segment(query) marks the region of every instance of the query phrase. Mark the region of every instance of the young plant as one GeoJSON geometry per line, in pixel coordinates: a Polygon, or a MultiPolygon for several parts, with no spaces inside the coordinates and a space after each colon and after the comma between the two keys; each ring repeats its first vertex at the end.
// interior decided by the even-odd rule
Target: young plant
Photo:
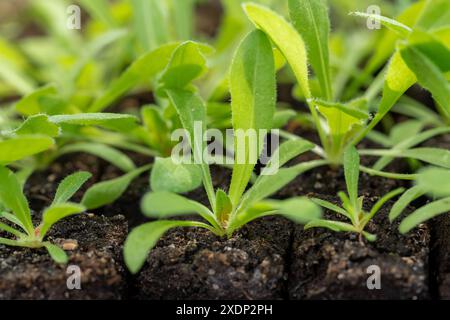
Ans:
{"type": "MultiPolygon", "coordinates": [[[[189,164],[199,168],[204,186],[209,202],[209,208],[197,202],[167,191],[154,191],[147,194],[142,200],[142,211],[148,217],[162,220],[147,223],[134,229],[129,235],[124,247],[125,262],[132,273],[138,272],[144,263],[150,250],[155,246],[158,240],[167,230],[177,227],[198,227],[206,229],[219,236],[230,236],[241,227],[253,220],[270,215],[282,215],[298,223],[304,223],[320,216],[320,208],[305,198],[295,198],[284,201],[266,199],[303,172],[326,163],[322,160],[299,164],[288,168],[280,168],[287,162],[302,153],[312,149],[314,145],[301,139],[284,143],[275,151],[266,167],[250,188],[246,192],[255,164],[250,158],[250,144],[246,136],[244,147],[239,143],[234,143],[235,159],[231,183],[228,193],[221,189],[214,190],[209,167],[203,156],[206,145],[201,136],[196,133],[195,124],[200,122],[206,129],[206,108],[201,98],[195,93],[189,90],[169,87],[166,92],[177,112],[189,139],[195,162],[201,164],[189,164]],[[205,222],[186,220],[166,220],[173,217],[197,213],[205,222]],[[237,159],[246,159],[242,163],[237,159]]],[[[275,84],[275,68],[272,48],[269,39],[260,31],[253,31],[246,37],[237,50],[231,67],[230,82],[232,101],[232,120],[236,138],[236,131],[240,129],[267,130],[271,129],[275,110],[276,93],[275,84]]],[[[186,170],[180,170],[177,177],[173,176],[171,181],[164,182],[176,185],[178,181],[192,180],[191,176],[185,174],[186,170]]],[[[260,156],[262,140],[258,137],[255,145],[260,156]]]]}
{"type": "Polygon", "coordinates": [[[418,175],[415,186],[406,191],[398,200],[391,209],[389,216],[391,222],[398,218],[411,202],[425,195],[427,195],[433,198],[431,202],[421,207],[410,214],[400,223],[399,230],[402,234],[405,234],[420,224],[439,215],[450,212],[450,170],[441,168],[429,167],[421,171],[418,175]]]}
{"type": "MultiPolygon", "coordinates": [[[[252,3],[244,3],[244,9],[251,21],[260,29],[268,35],[286,59],[291,68],[310,111],[312,120],[317,130],[323,150],[317,151],[334,166],[342,165],[344,151],[348,146],[357,144],[384,118],[402,95],[416,82],[433,92],[434,97],[445,114],[450,100],[448,83],[444,75],[450,70],[448,64],[449,50],[447,46],[447,33],[442,31],[437,34],[425,26],[435,17],[444,15],[431,9],[433,5],[429,0],[423,10],[426,17],[418,21],[415,28],[411,28],[399,22],[380,16],[355,13],[357,15],[377,20],[397,34],[398,38],[394,39],[393,44],[398,43],[397,49],[393,55],[387,69],[386,76],[381,72],[364,94],[348,97],[345,102],[339,101],[333,83],[333,76],[330,65],[329,34],[330,25],[326,3],[322,0],[289,0],[289,12],[293,26],[282,17],[266,7],[252,3]],[[315,73],[315,79],[310,79],[308,73],[308,62],[315,73]],[[375,99],[382,90],[382,99],[379,105],[375,99]],[[424,72],[431,67],[432,72],[424,72]],[[373,118],[370,112],[376,112],[373,118]],[[318,89],[313,86],[316,82],[318,89]],[[432,10],[434,14],[428,14],[432,10]]],[[[285,133],[285,137],[294,138],[296,137],[285,133]]],[[[402,154],[396,153],[397,158],[402,154]]]]}
{"type": "Polygon", "coordinates": [[[358,197],[359,165],[359,155],[357,151],[354,147],[349,147],[344,155],[344,162],[345,178],[348,195],[341,191],[338,194],[342,202],[342,207],[337,206],[330,202],[316,198],[310,199],[315,203],[348,219],[351,223],[329,220],[320,219],[309,222],[305,227],[305,229],[321,227],[330,229],[337,232],[352,232],[357,233],[363,236],[369,241],[375,241],[377,236],[364,230],[369,222],[387,201],[403,192],[403,188],[396,189],[388,193],[375,203],[370,212],[366,212],[363,208],[364,196],[358,197]]]}
{"type": "Polygon", "coordinates": [[[14,237],[13,239],[7,238],[0,238],[0,244],[11,246],[34,248],[45,248],[56,263],[66,263],[68,259],[66,253],[59,247],[49,242],[44,240],[50,228],[57,222],[66,217],[84,212],[86,208],[79,204],[68,202],[70,199],[78,190],[92,175],[86,172],[78,172],[67,177],[62,181],[57,190],[52,204],[44,210],[41,223],[36,228],[33,224],[30,208],[22,190],[22,186],[15,174],[10,170],[4,166],[0,166],[0,208],[5,208],[0,210],[0,218],[10,222],[7,224],[0,221],[0,229],[14,237]]]}

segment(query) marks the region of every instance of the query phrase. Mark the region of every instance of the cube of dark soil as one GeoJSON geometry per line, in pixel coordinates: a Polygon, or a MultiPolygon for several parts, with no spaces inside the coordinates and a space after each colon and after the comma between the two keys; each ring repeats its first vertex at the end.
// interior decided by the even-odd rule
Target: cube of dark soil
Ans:
{"type": "MultiPolygon", "coordinates": [[[[49,233],[48,240],[74,250],[67,252],[69,256],[69,262],[67,266],[54,263],[45,250],[9,247],[0,244],[0,299],[121,299],[126,289],[125,280],[125,273],[121,261],[121,248],[127,232],[127,224],[123,216],[109,218],[90,215],[79,215],[64,220],[54,226],[49,233]],[[80,267],[81,274],[81,290],[69,290],[67,284],[68,277],[75,274],[73,271],[67,274],[67,267],[71,265],[80,267]]],[[[75,280],[68,283],[76,284],[75,280]]]]}
{"type": "MultiPolygon", "coordinates": [[[[428,280],[428,261],[430,234],[427,225],[422,225],[403,237],[398,231],[398,223],[390,224],[387,217],[389,204],[385,208],[379,211],[374,220],[368,225],[367,230],[379,236],[376,242],[370,243],[354,234],[348,233],[337,233],[323,229],[316,229],[304,230],[300,227],[296,228],[293,246],[289,278],[289,295],[291,299],[425,299],[429,297],[428,280]],[[381,289],[369,289],[368,282],[372,285],[376,284],[373,276],[379,270],[381,289]],[[375,266],[379,269],[373,269],[369,266],[375,266]]],[[[337,219],[334,213],[326,212],[326,218],[337,219]]]]}
{"type": "Polygon", "coordinates": [[[229,239],[218,238],[208,231],[194,228],[180,228],[172,230],[163,237],[149,255],[147,262],[135,280],[134,284],[139,299],[282,299],[285,279],[285,258],[288,251],[292,227],[290,222],[281,218],[270,217],[253,222],[238,232],[229,239]]]}

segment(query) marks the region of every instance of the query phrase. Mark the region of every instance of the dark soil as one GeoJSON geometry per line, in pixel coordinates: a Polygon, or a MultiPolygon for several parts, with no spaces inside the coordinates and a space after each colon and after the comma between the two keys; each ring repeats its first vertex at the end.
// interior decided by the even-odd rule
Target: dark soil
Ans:
{"type": "Polygon", "coordinates": [[[121,254],[121,248],[127,233],[127,224],[123,216],[118,216],[111,218],[84,214],[66,219],[55,225],[49,233],[48,240],[59,245],[76,244],[76,248],[72,251],[67,251],[70,259],[67,266],[54,263],[44,248],[41,250],[0,246],[0,299],[35,299],[39,300],[56,299],[119,299],[123,298],[127,288],[121,254]],[[68,277],[75,274],[66,272],[68,266],[78,266],[81,272],[81,290],[69,290],[67,286],[68,277]]]}
{"type": "MultiPolygon", "coordinates": [[[[404,237],[397,231],[398,223],[390,224],[387,218],[389,206],[385,206],[368,226],[366,230],[378,235],[377,242],[369,243],[355,234],[347,233],[337,233],[320,228],[307,230],[297,226],[294,237],[289,277],[289,295],[291,299],[429,299],[428,278],[428,261],[430,234],[427,225],[422,225],[404,237]],[[368,277],[374,273],[368,273],[367,268],[372,265],[379,266],[381,273],[381,290],[369,290],[367,286],[368,277]]],[[[326,218],[337,219],[334,213],[326,212],[326,218]]],[[[375,203],[372,198],[366,203],[375,203]]],[[[334,199],[330,198],[327,200],[339,203],[334,199]]]]}
{"type": "MultiPolygon", "coordinates": [[[[431,223],[432,230],[431,255],[431,275],[432,279],[436,279],[434,284],[436,287],[436,291],[432,293],[435,294],[436,298],[450,300],[450,214],[446,214],[438,217],[431,223]]],[[[423,145],[427,147],[437,147],[450,150],[450,134],[439,136],[429,140],[423,145]]]]}
{"type": "Polygon", "coordinates": [[[146,264],[135,280],[137,299],[279,299],[283,298],[284,286],[286,279],[286,268],[285,263],[288,252],[291,233],[291,224],[284,219],[276,218],[266,218],[250,224],[241,230],[229,239],[221,239],[206,231],[195,228],[178,228],[171,231],[160,240],[156,248],[151,251],[146,264]]]}

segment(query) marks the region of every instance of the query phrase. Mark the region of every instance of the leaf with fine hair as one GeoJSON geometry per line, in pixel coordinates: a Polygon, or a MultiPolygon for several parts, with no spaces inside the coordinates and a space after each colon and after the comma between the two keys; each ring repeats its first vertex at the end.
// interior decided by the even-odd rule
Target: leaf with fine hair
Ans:
{"type": "Polygon", "coordinates": [[[82,199],[81,203],[88,209],[95,209],[111,203],[118,199],[127,189],[131,182],[144,172],[149,170],[151,166],[149,165],[133,170],[122,176],[111,180],[99,182],[100,183],[95,184],[86,191],[82,199]]]}
{"type": "Polygon", "coordinates": [[[142,212],[148,217],[158,219],[165,219],[177,216],[192,214],[198,214],[214,226],[218,226],[213,213],[208,208],[197,202],[171,192],[162,191],[160,192],[151,192],[146,194],[142,200],[141,205],[142,212]]]}
{"type": "Polygon", "coordinates": [[[21,186],[19,182],[12,171],[5,167],[0,166],[0,202],[7,208],[11,210],[24,227],[26,232],[32,236],[34,228],[31,220],[31,216],[30,209],[28,205],[27,200],[24,195],[21,186]]]}
{"type": "Polygon", "coordinates": [[[332,90],[329,57],[329,36],[330,24],[326,1],[322,0],[289,0],[289,13],[295,27],[304,40],[308,51],[308,57],[321,85],[322,93],[322,97],[329,101],[333,97],[332,90]]]}
{"type": "Polygon", "coordinates": [[[415,186],[415,187],[409,189],[405,192],[402,195],[394,204],[391,209],[389,215],[389,219],[391,222],[398,218],[401,214],[407,207],[410,203],[417,199],[425,194],[424,190],[423,188],[419,186],[415,186]]]}
{"type": "Polygon", "coordinates": [[[84,183],[92,177],[92,174],[88,172],[77,172],[66,177],[59,185],[56,192],[52,205],[59,204],[66,202],[79,190],[84,183]]]}
{"type": "Polygon", "coordinates": [[[55,124],[49,121],[48,116],[41,114],[35,115],[28,118],[15,130],[14,129],[14,134],[19,135],[30,135],[37,134],[47,136],[52,138],[57,137],[60,133],[60,128],[55,124]]]}
{"type": "Polygon", "coordinates": [[[430,167],[424,169],[419,172],[416,182],[418,187],[425,191],[434,197],[445,197],[450,196],[450,170],[446,169],[430,167]]]}
{"type": "Polygon", "coordinates": [[[136,167],[132,160],[124,153],[116,149],[103,144],[98,143],[84,142],[79,143],[75,143],[62,147],[58,152],[60,156],[71,153],[76,153],[81,152],[91,154],[107,161],[114,165],[125,172],[135,171],[136,167]]]}
{"type": "Polygon", "coordinates": [[[20,135],[6,140],[0,141],[0,165],[5,165],[28,157],[42,152],[51,148],[54,144],[54,140],[48,136],[40,135],[20,135]]]}
{"type": "Polygon", "coordinates": [[[111,113],[79,113],[81,114],[65,115],[55,115],[49,117],[49,121],[55,124],[60,125],[94,126],[98,126],[113,130],[122,131],[130,131],[137,127],[136,120],[137,122],[137,118],[131,115],[111,113]]]}
{"type": "Polygon", "coordinates": [[[263,148],[264,138],[261,134],[261,130],[268,130],[272,128],[276,99],[276,88],[275,67],[271,43],[263,32],[259,30],[255,30],[246,37],[238,48],[232,63],[230,75],[230,86],[233,130],[235,135],[235,161],[229,193],[230,198],[234,206],[237,206],[250,178],[257,160],[263,148]],[[239,132],[244,133],[243,137],[239,136],[239,132]],[[252,137],[251,133],[256,133],[252,137]]]}
{"type": "Polygon", "coordinates": [[[436,65],[425,55],[416,48],[407,46],[401,49],[401,54],[403,59],[410,69],[416,76],[420,85],[430,91],[437,102],[446,118],[450,118],[450,83],[446,78],[442,70],[436,65]]]}
{"type": "Polygon", "coordinates": [[[203,152],[205,149],[205,143],[203,139],[202,133],[206,132],[206,108],[204,103],[198,95],[189,91],[185,90],[172,89],[166,91],[169,98],[176,109],[184,129],[187,131],[195,162],[200,164],[202,171],[203,179],[203,183],[208,196],[209,202],[213,208],[215,205],[215,195],[209,167],[203,158],[203,152]]]}
{"type": "Polygon", "coordinates": [[[358,151],[354,146],[349,146],[346,150],[344,154],[344,166],[345,178],[347,189],[348,194],[350,199],[351,204],[355,209],[357,206],[358,192],[359,170],[360,161],[358,151]]]}
{"type": "Polygon", "coordinates": [[[193,190],[201,186],[202,182],[202,172],[200,166],[193,164],[175,163],[171,157],[166,158],[156,158],[151,174],[150,181],[150,186],[153,191],[168,191],[176,193],[185,193],[193,190]]]}
{"type": "Polygon", "coordinates": [[[250,20],[259,28],[267,34],[285,57],[292,69],[296,78],[299,83],[304,95],[307,99],[311,98],[311,93],[309,85],[308,76],[307,53],[304,41],[292,25],[286,21],[283,17],[266,7],[250,2],[243,5],[245,11],[250,20]]]}
{"type": "Polygon", "coordinates": [[[126,240],[124,247],[124,255],[125,263],[132,274],[137,274],[144,264],[151,249],[154,247],[165,232],[172,228],[179,227],[201,227],[209,229],[207,225],[202,223],[189,221],[158,221],[154,222],[150,222],[137,227],[131,231],[126,240]]]}
{"type": "Polygon", "coordinates": [[[78,214],[85,211],[87,209],[83,206],[78,204],[72,203],[59,203],[51,206],[44,211],[41,225],[39,228],[39,237],[44,238],[48,230],[56,223],[60,220],[72,215],[78,214]]]}
{"type": "Polygon", "coordinates": [[[112,82],[104,93],[89,107],[88,112],[98,112],[103,110],[131,89],[145,81],[152,81],[159,73],[163,71],[169,61],[172,54],[178,45],[177,43],[173,43],[164,45],[156,49],[141,56],[128,67],[117,79],[112,82]]]}
{"type": "Polygon", "coordinates": [[[426,205],[422,207],[415,211],[407,217],[402,221],[399,227],[399,231],[403,234],[408,232],[420,224],[441,214],[446,213],[450,211],[450,196],[433,202],[426,205]]]}
{"type": "Polygon", "coordinates": [[[386,27],[400,35],[401,37],[406,38],[407,38],[412,31],[413,30],[409,27],[393,19],[388,18],[384,16],[376,14],[372,14],[361,12],[352,12],[351,15],[357,16],[366,19],[373,19],[380,22],[386,27]]]}
{"type": "Polygon", "coordinates": [[[57,246],[48,242],[44,242],[44,245],[47,250],[49,254],[56,263],[61,264],[65,264],[68,262],[68,258],[67,255],[64,250],[57,246]]]}

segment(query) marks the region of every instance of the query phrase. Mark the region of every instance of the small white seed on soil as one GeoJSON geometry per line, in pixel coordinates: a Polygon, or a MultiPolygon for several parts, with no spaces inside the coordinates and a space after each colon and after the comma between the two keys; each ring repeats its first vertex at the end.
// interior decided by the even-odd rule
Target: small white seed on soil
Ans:
{"type": "Polygon", "coordinates": [[[78,241],[76,240],[66,240],[62,245],[63,250],[70,251],[76,250],[78,247],[78,241]]]}

